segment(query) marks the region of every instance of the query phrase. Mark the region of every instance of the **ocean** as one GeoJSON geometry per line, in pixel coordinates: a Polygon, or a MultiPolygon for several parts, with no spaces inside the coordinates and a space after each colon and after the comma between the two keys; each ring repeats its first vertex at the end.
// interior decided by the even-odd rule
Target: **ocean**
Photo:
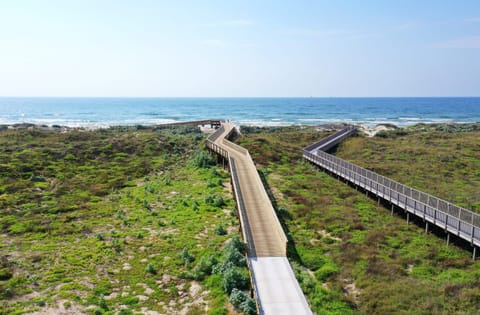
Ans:
{"type": "Polygon", "coordinates": [[[480,122],[480,97],[424,98],[34,98],[0,97],[0,124],[31,123],[37,124],[95,128],[119,125],[148,125],[184,121],[210,119],[228,119],[239,125],[272,126],[295,125],[314,125],[338,123],[360,124],[371,127],[381,123],[387,123],[399,126],[406,126],[419,123],[480,122]]]}

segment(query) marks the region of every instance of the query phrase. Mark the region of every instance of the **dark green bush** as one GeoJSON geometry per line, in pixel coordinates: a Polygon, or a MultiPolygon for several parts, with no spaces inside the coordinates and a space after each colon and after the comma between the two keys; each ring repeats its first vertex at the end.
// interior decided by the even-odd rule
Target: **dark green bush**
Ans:
{"type": "Polygon", "coordinates": [[[145,271],[153,275],[156,275],[157,273],[157,272],[154,266],[150,263],[146,266],[145,271]]]}
{"type": "Polygon", "coordinates": [[[256,305],[255,300],[249,297],[247,297],[240,305],[240,310],[246,315],[253,315],[257,314],[257,309],[256,305]]]}
{"type": "Polygon", "coordinates": [[[202,256],[196,266],[193,268],[192,273],[192,278],[196,280],[203,280],[203,278],[207,275],[211,275],[213,271],[214,266],[217,264],[217,260],[214,255],[210,255],[206,256],[202,256]]]}
{"type": "Polygon", "coordinates": [[[5,268],[1,268],[3,269],[0,269],[0,281],[10,280],[8,279],[12,278],[13,274],[11,271],[5,268]]]}
{"type": "Polygon", "coordinates": [[[222,226],[224,225],[220,225],[218,226],[214,229],[214,233],[218,235],[225,235],[227,234],[227,230],[222,226]]]}
{"type": "Polygon", "coordinates": [[[233,267],[235,268],[230,268],[226,270],[223,274],[223,287],[224,291],[230,294],[234,288],[240,289],[244,289],[247,288],[248,283],[248,279],[244,273],[237,267],[233,267]]]}
{"type": "Polygon", "coordinates": [[[185,264],[185,267],[188,267],[190,263],[194,261],[195,259],[189,252],[187,248],[185,246],[182,251],[181,257],[185,264]]]}
{"type": "Polygon", "coordinates": [[[247,296],[244,292],[239,290],[236,288],[234,288],[231,293],[229,298],[229,302],[236,308],[239,309],[240,305],[246,300],[247,296]]]}
{"type": "Polygon", "coordinates": [[[195,155],[193,159],[193,165],[198,168],[209,168],[215,165],[217,163],[216,162],[215,158],[210,155],[203,150],[198,150],[195,154],[195,155]]]}

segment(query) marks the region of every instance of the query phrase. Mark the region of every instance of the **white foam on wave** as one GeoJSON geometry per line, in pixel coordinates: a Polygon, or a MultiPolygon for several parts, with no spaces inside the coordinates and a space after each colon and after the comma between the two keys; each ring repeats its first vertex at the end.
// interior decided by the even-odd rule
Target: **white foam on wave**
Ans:
{"type": "Polygon", "coordinates": [[[337,118],[301,118],[303,119],[298,119],[297,121],[309,124],[310,126],[312,123],[319,124],[330,124],[349,123],[353,123],[356,121],[355,120],[348,118],[343,119],[337,118]]]}
{"type": "Polygon", "coordinates": [[[0,117],[0,124],[7,125],[12,125],[16,124],[29,123],[37,125],[44,125],[52,127],[53,125],[57,125],[62,126],[73,128],[80,128],[95,129],[108,128],[114,126],[121,126],[144,125],[158,125],[163,124],[174,123],[178,121],[171,119],[161,119],[157,118],[145,119],[138,119],[116,120],[96,121],[77,119],[53,118],[33,118],[26,120],[19,120],[17,119],[13,120],[0,117]]]}
{"type": "Polygon", "coordinates": [[[398,120],[407,121],[419,121],[423,119],[420,117],[399,117],[398,120]]]}
{"type": "MultiPolygon", "coordinates": [[[[467,123],[472,121],[466,120],[462,121],[446,118],[397,117],[393,118],[381,117],[341,118],[324,118],[320,117],[291,119],[284,119],[277,117],[273,118],[247,119],[237,117],[233,117],[232,121],[238,125],[242,125],[264,127],[273,127],[303,125],[338,124],[343,123],[361,125],[371,128],[381,124],[392,124],[401,127],[411,126],[420,123],[430,124],[437,123],[467,123]]],[[[31,118],[27,119],[18,116],[14,117],[5,117],[0,117],[0,124],[7,125],[26,123],[51,126],[56,125],[64,126],[74,128],[83,128],[92,129],[107,128],[113,126],[122,126],[143,125],[147,126],[165,124],[179,122],[184,120],[161,118],[156,117],[146,118],[136,118],[112,120],[94,120],[69,118],[57,116],[46,118],[31,118]]]]}
{"type": "Polygon", "coordinates": [[[292,125],[294,124],[283,121],[275,121],[255,120],[240,120],[235,122],[236,124],[241,125],[247,126],[266,127],[276,127],[292,125]]]}

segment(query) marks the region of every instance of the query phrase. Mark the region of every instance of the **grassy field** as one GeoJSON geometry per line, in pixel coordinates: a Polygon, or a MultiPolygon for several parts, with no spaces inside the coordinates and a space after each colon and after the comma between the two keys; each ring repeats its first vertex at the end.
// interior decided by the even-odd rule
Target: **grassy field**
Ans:
{"type": "MultiPolygon", "coordinates": [[[[253,301],[247,298],[248,278],[228,176],[204,150],[205,135],[192,128],[157,128],[124,127],[95,131],[69,131],[65,133],[34,130],[0,131],[0,314],[55,314],[61,311],[70,314],[231,314],[240,309],[251,315],[253,301]]],[[[289,238],[289,256],[299,281],[316,314],[476,314],[480,308],[480,262],[473,262],[468,248],[454,244],[447,247],[441,233],[425,234],[424,227],[406,223],[400,213],[394,216],[375,201],[302,160],[300,149],[328,134],[311,128],[288,127],[270,129],[242,128],[244,134],[235,141],[249,149],[270,194],[289,238]]],[[[350,137],[336,149],[336,155],[405,183],[479,212],[480,132],[474,128],[418,127],[384,133],[374,138],[350,137]]]]}
{"type": "MultiPolygon", "coordinates": [[[[390,216],[390,211],[351,187],[303,161],[301,157],[301,148],[314,142],[327,134],[309,128],[281,128],[273,129],[243,128],[244,135],[236,141],[249,149],[274,198],[278,213],[289,235],[289,256],[296,270],[298,278],[314,310],[319,314],[477,314],[480,307],[480,262],[472,262],[470,249],[454,245],[447,247],[441,234],[425,234],[423,226],[408,225],[401,215],[390,216]]],[[[472,209],[479,210],[480,132],[419,127],[400,132],[383,133],[380,137],[368,138],[360,136],[348,139],[336,149],[336,155],[430,193],[472,209]]]]}
{"type": "MultiPolygon", "coordinates": [[[[62,311],[67,314],[226,314],[233,311],[228,294],[235,288],[248,290],[248,274],[242,254],[242,243],[238,242],[239,228],[230,191],[229,176],[203,151],[205,135],[189,128],[153,129],[131,127],[92,131],[69,131],[65,133],[33,130],[0,131],[0,314],[55,314],[62,311]]],[[[234,291],[242,302],[246,299],[242,292],[234,291]]]]}

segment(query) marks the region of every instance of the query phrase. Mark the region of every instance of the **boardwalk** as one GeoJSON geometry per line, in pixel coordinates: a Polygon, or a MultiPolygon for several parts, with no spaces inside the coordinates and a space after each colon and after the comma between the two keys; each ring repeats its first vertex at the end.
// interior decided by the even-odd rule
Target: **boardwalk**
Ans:
{"type": "Polygon", "coordinates": [[[303,154],[305,159],[365,190],[373,195],[390,203],[393,211],[397,207],[406,211],[408,221],[411,214],[425,221],[427,232],[430,223],[447,231],[447,243],[451,233],[468,242],[473,246],[473,256],[475,260],[477,246],[480,246],[480,215],[428,194],[402,184],[329,154],[326,151],[353,133],[354,129],[350,127],[321,140],[314,144],[305,148],[303,154]]]}
{"type": "Polygon", "coordinates": [[[227,121],[208,139],[207,145],[210,149],[223,157],[228,163],[230,170],[241,223],[243,238],[247,244],[247,252],[250,271],[260,314],[312,314],[312,313],[295,277],[286,256],[287,239],[248,151],[228,140],[229,135],[234,131],[234,126],[227,121]]]}

